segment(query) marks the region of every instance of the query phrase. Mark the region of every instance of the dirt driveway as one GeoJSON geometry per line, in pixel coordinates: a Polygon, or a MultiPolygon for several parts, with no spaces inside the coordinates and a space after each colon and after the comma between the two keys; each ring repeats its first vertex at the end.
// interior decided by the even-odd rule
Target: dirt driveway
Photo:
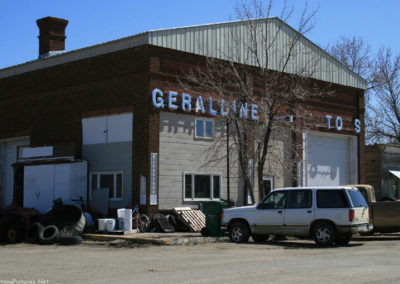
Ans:
{"type": "Polygon", "coordinates": [[[400,234],[392,234],[369,237],[358,237],[347,246],[326,248],[317,248],[312,241],[299,240],[283,241],[264,244],[253,244],[213,243],[188,246],[152,246],[129,244],[124,243],[114,246],[104,243],[91,242],[75,247],[65,247],[57,245],[45,246],[22,244],[0,246],[0,284],[7,283],[250,283],[289,283],[293,282],[300,283],[400,283],[400,234]]]}

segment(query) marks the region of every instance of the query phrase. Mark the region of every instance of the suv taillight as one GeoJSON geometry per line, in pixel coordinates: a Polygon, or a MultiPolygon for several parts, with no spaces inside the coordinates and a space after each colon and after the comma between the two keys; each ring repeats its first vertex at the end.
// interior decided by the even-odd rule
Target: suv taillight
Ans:
{"type": "Polygon", "coordinates": [[[222,211],[221,216],[221,221],[225,220],[224,219],[224,213],[222,211]]]}
{"type": "Polygon", "coordinates": [[[353,210],[349,210],[349,221],[353,221],[355,216],[355,211],[353,210]]]}

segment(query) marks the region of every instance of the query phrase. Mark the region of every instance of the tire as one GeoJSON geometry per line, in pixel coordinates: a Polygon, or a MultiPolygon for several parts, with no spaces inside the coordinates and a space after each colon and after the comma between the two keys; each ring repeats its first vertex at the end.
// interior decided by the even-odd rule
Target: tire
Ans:
{"type": "Polygon", "coordinates": [[[50,225],[45,227],[39,232],[39,240],[41,244],[52,244],[57,243],[60,237],[60,233],[58,227],[54,225],[50,225]]]}
{"type": "Polygon", "coordinates": [[[317,223],[314,227],[312,231],[312,236],[316,244],[320,246],[328,246],[332,245],[335,241],[335,231],[333,227],[333,226],[328,223],[324,222],[320,223],[317,223]]]}
{"type": "Polygon", "coordinates": [[[352,237],[352,234],[350,233],[345,233],[343,234],[338,234],[336,237],[335,243],[339,245],[349,245],[347,244],[351,241],[352,237]]]}
{"type": "Polygon", "coordinates": [[[16,243],[20,241],[21,241],[22,237],[22,229],[19,225],[15,224],[9,227],[7,231],[7,241],[11,243],[16,243]]]}
{"type": "Polygon", "coordinates": [[[26,241],[32,243],[38,243],[39,241],[39,232],[43,229],[43,225],[38,222],[34,223],[28,228],[26,235],[26,241]]]}
{"type": "Polygon", "coordinates": [[[85,226],[85,217],[82,213],[81,209],[76,206],[72,205],[59,205],[54,207],[51,211],[48,212],[42,217],[41,222],[44,226],[52,225],[56,225],[59,230],[63,232],[63,236],[69,236],[80,235],[83,233],[85,226]]]}
{"type": "Polygon", "coordinates": [[[244,222],[240,221],[232,224],[229,229],[229,236],[231,241],[237,243],[244,243],[248,242],[248,241],[250,234],[248,226],[244,223],[244,222]]]}
{"type": "Polygon", "coordinates": [[[257,243],[264,243],[268,241],[270,237],[270,235],[252,235],[253,241],[257,243]]]}
{"type": "Polygon", "coordinates": [[[60,245],[78,245],[82,244],[82,237],[80,236],[72,236],[68,237],[61,237],[59,241],[60,245]]]}

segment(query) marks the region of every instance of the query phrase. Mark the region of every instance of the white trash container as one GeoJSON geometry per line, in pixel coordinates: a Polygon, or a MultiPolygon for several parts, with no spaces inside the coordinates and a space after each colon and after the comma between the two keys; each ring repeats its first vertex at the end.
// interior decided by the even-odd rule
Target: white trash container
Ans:
{"type": "Polygon", "coordinates": [[[107,219],[106,224],[106,230],[109,231],[114,231],[115,229],[115,219],[107,219]]]}
{"type": "Polygon", "coordinates": [[[105,231],[106,229],[106,223],[107,219],[98,219],[98,230],[101,231],[105,231]]]}
{"type": "Polygon", "coordinates": [[[124,230],[128,231],[132,231],[132,209],[125,209],[124,214],[124,230]]]}

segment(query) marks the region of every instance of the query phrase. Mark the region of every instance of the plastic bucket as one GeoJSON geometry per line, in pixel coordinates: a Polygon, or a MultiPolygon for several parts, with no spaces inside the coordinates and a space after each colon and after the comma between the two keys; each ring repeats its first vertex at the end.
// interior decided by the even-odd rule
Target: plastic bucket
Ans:
{"type": "Polygon", "coordinates": [[[115,219],[107,219],[106,224],[106,230],[109,231],[114,231],[115,229],[115,219]]]}
{"type": "Polygon", "coordinates": [[[107,219],[98,219],[98,230],[101,231],[105,231],[106,229],[106,223],[107,219]]]}

